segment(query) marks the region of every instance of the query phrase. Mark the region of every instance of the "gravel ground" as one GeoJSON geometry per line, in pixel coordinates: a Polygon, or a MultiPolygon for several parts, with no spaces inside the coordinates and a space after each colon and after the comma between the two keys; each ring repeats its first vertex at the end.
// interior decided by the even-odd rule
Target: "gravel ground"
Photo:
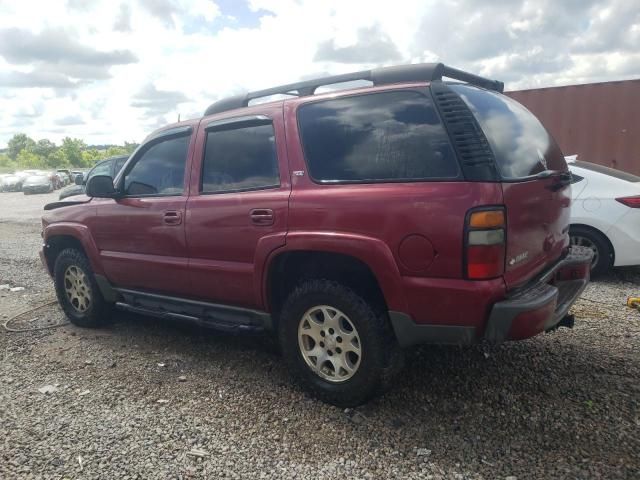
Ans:
{"type": "MultiPolygon", "coordinates": [[[[486,355],[480,348],[420,348],[409,351],[407,367],[391,392],[365,406],[346,411],[315,401],[292,385],[270,338],[231,336],[143,317],[118,314],[114,326],[94,332],[70,326],[20,333],[0,332],[0,478],[155,479],[180,478],[449,478],[453,479],[600,478],[640,478],[640,313],[623,306],[627,296],[640,294],[640,269],[620,269],[590,286],[574,309],[577,326],[498,348],[486,355]],[[37,389],[51,384],[57,391],[45,395],[37,389]]],[[[40,242],[38,218],[40,206],[55,197],[0,193],[0,284],[26,287],[20,292],[0,291],[0,317],[1,321],[53,298],[52,284],[36,258],[40,242]]],[[[30,327],[65,321],[56,306],[50,306],[22,317],[17,326],[30,327]]]]}

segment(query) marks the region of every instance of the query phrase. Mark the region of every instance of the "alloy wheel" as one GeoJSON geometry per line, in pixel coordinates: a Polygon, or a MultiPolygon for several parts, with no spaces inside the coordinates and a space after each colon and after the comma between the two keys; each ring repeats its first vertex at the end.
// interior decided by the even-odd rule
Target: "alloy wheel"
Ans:
{"type": "Polygon", "coordinates": [[[325,305],[311,307],[303,316],[300,321],[298,331],[298,342],[301,354],[305,362],[313,372],[322,378],[330,382],[339,383],[349,380],[357,372],[362,356],[362,348],[359,335],[353,323],[346,314],[333,307],[325,305]]]}
{"type": "Polygon", "coordinates": [[[87,312],[92,302],[91,291],[87,275],[81,268],[75,265],[71,265],[66,270],[64,276],[64,287],[67,298],[75,310],[81,313],[87,312]]]}

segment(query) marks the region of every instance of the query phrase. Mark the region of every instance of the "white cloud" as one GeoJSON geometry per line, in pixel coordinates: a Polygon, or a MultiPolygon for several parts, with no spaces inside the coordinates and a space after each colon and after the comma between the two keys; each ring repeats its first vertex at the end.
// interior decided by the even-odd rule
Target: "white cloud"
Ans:
{"type": "Polygon", "coordinates": [[[213,0],[138,0],[134,1],[26,0],[0,3],[0,32],[5,32],[0,50],[0,147],[17,131],[31,136],[59,141],[65,135],[80,137],[92,144],[142,140],[156,126],[202,113],[209,104],[223,96],[324,74],[341,73],[382,65],[436,60],[506,81],[508,89],[624,78],[640,75],[640,56],[636,53],[640,35],[640,7],[627,0],[535,0],[507,2],[502,0],[400,0],[395,2],[367,0],[246,0],[237,0],[237,9],[228,12],[213,0]],[[246,15],[262,15],[259,22],[247,20],[246,15]]]}

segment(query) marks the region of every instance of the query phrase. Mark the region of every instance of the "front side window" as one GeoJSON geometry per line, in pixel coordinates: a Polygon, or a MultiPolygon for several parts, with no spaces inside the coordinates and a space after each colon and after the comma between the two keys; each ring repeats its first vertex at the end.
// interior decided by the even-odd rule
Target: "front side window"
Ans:
{"type": "Polygon", "coordinates": [[[92,177],[98,175],[107,175],[107,176],[111,174],[111,168],[112,162],[111,160],[107,160],[96,165],[87,175],[87,180],[92,177]]]}
{"type": "Polygon", "coordinates": [[[132,168],[126,175],[124,181],[124,190],[126,195],[179,195],[183,193],[184,187],[184,179],[186,160],[190,136],[180,136],[160,141],[152,145],[139,156],[132,168]]]}
{"type": "Polygon", "coordinates": [[[417,91],[397,91],[354,96],[317,102],[301,106],[298,112],[298,121],[309,170],[313,179],[322,182],[356,182],[415,181],[433,179],[456,179],[459,175],[458,163],[445,130],[430,99],[417,91]]]}
{"type": "Polygon", "coordinates": [[[114,178],[115,178],[124,165],[128,159],[128,157],[123,157],[121,158],[117,158],[115,162],[114,169],[114,178]]]}
{"type": "Polygon", "coordinates": [[[511,180],[528,177],[547,170],[566,171],[567,167],[565,159],[555,141],[536,117],[518,102],[504,95],[463,84],[454,84],[449,87],[458,93],[472,111],[493,150],[499,170],[503,178],[511,180]]]}
{"type": "Polygon", "coordinates": [[[220,193],[236,191],[256,190],[275,187],[279,186],[279,175],[273,126],[269,124],[265,124],[220,130],[208,131],[203,166],[201,189],[202,193],[220,193]]]}

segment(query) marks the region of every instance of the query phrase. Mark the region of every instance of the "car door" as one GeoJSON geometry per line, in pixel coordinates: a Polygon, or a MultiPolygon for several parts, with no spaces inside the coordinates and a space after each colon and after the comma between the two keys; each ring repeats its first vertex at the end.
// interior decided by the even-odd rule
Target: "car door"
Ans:
{"type": "Polygon", "coordinates": [[[155,136],[138,149],[116,179],[116,189],[121,193],[117,199],[96,199],[97,213],[92,230],[107,278],[118,287],[143,290],[175,295],[189,294],[189,277],[187,269],[187,252],[184,227],[185,207],[188,194],[188,156],[193,127],[188,126],[166,130],[155,136]]]}
{"type": "Polygon", "coordinates": [[[269,253],[285,243],[290,187],[281,104],[253,109],[239,117],[203,119],[200,125],[195,151],[200,153],[193,160],[194,166],[191,181],[192,196],[188,199],[186,229],[192,290],[195,295],[210,302],[257,308],[262,308],[260,273],[269,253]]]}

